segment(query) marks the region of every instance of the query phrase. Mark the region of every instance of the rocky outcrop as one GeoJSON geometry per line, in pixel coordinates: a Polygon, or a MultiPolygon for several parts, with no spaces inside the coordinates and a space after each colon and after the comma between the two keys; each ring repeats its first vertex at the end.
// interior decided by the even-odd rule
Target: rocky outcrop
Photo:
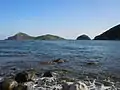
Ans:
{"type": "Polygon", "coordinates": [[[82,35],[76,38],[78,39],[75,40],[91,40],[90,37],[89,37],[86,35],[82,35]]]}
{"type": "MultiPolygon", "coordinates": [[[[11,78],[10,80],[10,77],[6,77],[9,78],[9,79],[4,78],[1,80],[0,81],[0,90],[118,90],[115,86],[114,87],[115,83],[110,81],[108,78],[108,80],[106,79],[105,78],[104,83],[96,82],[98,80],[94,79],[96,80],[92,79],[89,79],[87,76],[86,79],[81,80],[73,78],[73,81],[71,77],[68,77],[72,80],[68,81],[65,78],[60,78],[60,72],[62,76],[62,77],[64,76],[63,73],[61,73],[61,70],[59,73],[55,71],[54,72],[50,71],[47,71],[43,73],[40,73],[44,75],[42,77],[42,75],[34,77],[34,79],[33,80],[29,80],[31,79],[31,70],[27,70],[27,74],[26,72],[25,74],[26,71],[23,71],[19,73],[15,76],[20,75],[19,77],[15,77],[18,79],[14,80],[14,76],[12,80],[11,78]],[[24,82],[22,78],[25,78],[26,79],[24,82]],[[21,82],[20,80],[21,78],[21,82]]],[[[66,75],[65,76],[66,78],[66,75]]]]}
{"type": "Polygon", "coordinates": [[[102,34],[95,37],[94,40],[120,40],[120,24],[116,26],[103,33],[102,34]]]}
{"type": "Polygon", "coordinates": [[[27,34],[20,32],[18,33],[13,36],[7,38],[6,40],[64,40],[64,38],[58,36],[52,35],[49,34],[35,37],[27,35],[27,34]]]}

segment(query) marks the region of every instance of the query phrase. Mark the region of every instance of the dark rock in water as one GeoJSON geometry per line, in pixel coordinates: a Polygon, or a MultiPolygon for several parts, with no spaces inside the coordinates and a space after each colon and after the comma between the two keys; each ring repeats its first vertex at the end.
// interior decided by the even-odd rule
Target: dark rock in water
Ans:
{"type": "Polygon", "coordinates": [[[15,80],[19,83],[23,83],[34,79],[35,75],[35,72],[33,71],[24,71],[19,73],[15,76],[15,80]]]}
{"type": "Polygon", "coordinates": [[[43,77],[53,77],[52,72],[48,71],[44,73],[43,77]]]}
{"type": "Polygon", "coordinates": [[[100,35],[97,36],[93,39],[96,40],[120,40],[120,24],[108,30],[100,35]]]}
{"type": "Polygon", "coordinates": [[[15,80],[9,79],[4,80],[1,84],[1,89],[0,90],[14,90],[12,89],[18,86],[18,84],[15,80]]]}
{"type": "Polygon", "coordinates": [[[76,38],[78,39],[75,40],[91,40],[90,37],[89,37],[86,35],[82,35],[76,38]]]}
{"type": "Polygon", "coordinates": [[[67,61],[60,58],[58,59],[57,59],[50,61],[41,61],[40,64],[43,65],[51,65],[58,64],[66,62],[67,61]]]}
{"type": "Polygon", "coordinates": [[[62,63],[66,62],[66,61],[60,58],[59,59],[53,60],[53,62],[57,63],[60,64],[58,63],[62,63]]]}
{"type": "Polygon", "coordinates": [[[43,65],[53,65],[56,64],[51,61],[41,61],[40,64],[43,65]]]}
{"type": "Polygon", "coordinates": [[[93,61],[89,62],[86,62],[87,65],[98,65],[98,62],[94,62],[93,61]]]}
{"type": "Polygon", "coordinates": [[[19,73],[16,75],[15,80],[19,83],[27,82],[28,80],[28,73],[24,72],[20,72],[22,73],[19,73]]]}
{"type": "Polygon", "coordinates": [[[12,90],[27,90],[27,86],[25,85],[19,85],[12,90]]]}

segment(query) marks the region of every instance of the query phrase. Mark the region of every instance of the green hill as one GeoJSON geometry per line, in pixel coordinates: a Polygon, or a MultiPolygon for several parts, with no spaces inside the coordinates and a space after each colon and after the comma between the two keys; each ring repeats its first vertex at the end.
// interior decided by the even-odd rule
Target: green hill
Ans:
{"type": "Polygon", "coordinates": [[[35,40],[64,40],[64,38],[58,36],[47,34],[48,35],[44,35],[36,37],[35,36],[35,40]]]}
{"type": "Polygon", "coordinates": [[[29,35],[21,32],[18,33],[13,36],[7,38],[6,40],[64,40],[64,38],[58,36],[52,35],[49,34],[35,37],[29,35]]]}

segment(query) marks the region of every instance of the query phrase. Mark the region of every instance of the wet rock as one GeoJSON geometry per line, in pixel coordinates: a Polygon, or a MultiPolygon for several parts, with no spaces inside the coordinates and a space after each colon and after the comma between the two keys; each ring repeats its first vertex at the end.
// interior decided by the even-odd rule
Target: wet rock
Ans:
{"type": "Polygon", "coordinates": [[[101,82],[106,86],[111,86],[115,84],[112,82],[106,81],[101,82]]]}
{"type": "Polygon", "coordinates": [[[64,82],[62,86],[62,90],[69,90],[70,86],[71,84],[72,86],[73,82],[64,82]]]}
{"type": "Polygon", "coordinates": [[[19,85],[12,90],[28,90],[26,85],[19,85]]]}
{"type": "Polygon", "coordinates": [[[1,83],[1,89],[0,90],[14,90],[12,89],[18,86],[18,84],[15,80],[9,79],[7,79],[2,82],[1,83]]]}
{"type": "Polygon", "coordinates": [[[40,64],[43,65],[53,65],[56,64],[51,61],[47,61],[45,62],[41,61],[40,64]]]}
{"type": "Polygon", "coordinates": [[[89,62],[86,62],[87,65],[98,65],[98,62],[94,62],[93,61],[89,62]]]}
{"type": "Polygon", "coordinates": [[[63,84],[62,89],[63,90],[88,90],[88,86],[87,88],[86,84],[83,83],[79,81],[77,82],[72,83],[74,82],[67,82],[63,84]]]}
{"type": "Polygon", "coordinates": [[[53,60],[53,62],[57,63],[60,64],[58,63],[63,63],[67,61],[65,60],[64,60],[60,58],[59,59],[53,60]]]}
{"type": "Polygon", "coordinates": [[[67,61],[60,58],[58,59],[57,59],[50,61],[41,61],[40,64],[43,65],[51,65],[58,64],[62,63],[67,62],[67,61]]]}
{"type": "Polygon", "coordinates": [[[48,71],[44,73],[43,76],[44,77],[53,77],[52,72],[48,71]]]}
{"type": "Polygon", "coordinates": [[[15,76],[15,80],[19,83],[23,83],[34,79],[35,77],[35,73],[36,72],[32,71],[28,70],[30,71],[24,71],[19,73],[15,76]]]}
{"type": "Polygon", "coordinates": [[[19,73],[16,75],[15,80],[19,83],[27,82],[28,80],[28,73],[24,72],[20,72],[22,73],[19,73]]]}
{"type": "Polygon", "coordinates": [[[36,85],[38,84],[34,84],[36,83],[31,81],[29,82],[24,83],[25,86],[27,86],[27,90],[34,90],[36,85]]]}
{"type": "Polygon", "coordinates": [[[74,84],[70,85],[70,89],[68,90],[88,90],[88,88],[85,83],[80,82],[80,81],[76,82],[74,84]]]}

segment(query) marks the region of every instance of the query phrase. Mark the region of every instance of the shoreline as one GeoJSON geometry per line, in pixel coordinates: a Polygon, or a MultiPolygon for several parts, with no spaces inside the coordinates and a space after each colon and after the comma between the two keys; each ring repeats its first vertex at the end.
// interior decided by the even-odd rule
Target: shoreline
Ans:
{"type": "MultiPolygon", "coordinates": [[[[22,87],[25,85],[26,86],[30,88],[28,89],[24,89],[27,90],[47,90],[45,89],[50,90],[64,90],[63,87],[64,83],[65,85],[68,84],[68,86],[70,82],[71,84],[72,85],[77,82],[80,82],[85,84],[89,90],[96,89],[94,90],[99,90],[100,88],[109,88],[111,90],[116,90],[120,89],[120,82],[116,81],[118,82],[115,82],[111,81],[111,79],[109,77],[105,79],[101,80],[103,79],[100,80],[99,78],[92,78],[89,76],[85,75],[81,76],[81,78],[70,77],[67,75],[68,71],[66,70],[62,70],[64,71],[60,70],[52,71],[53,70],[49,71],[44,71],[40,72],[35,70],[36,69],[32,69],[28,70],[20,70],[19,73],[17,71],[16,75],[15,73],[13,74],[12,72],[11,76],[7,76],[7,79],[10,79],[15,80],[15,78],[17,74],[22,73],[28,71],[26,72],[31,72],[32,70],[32,75],[34,75],[30,81],[27,81],[23,82],[22,87]],[[46,72],[48,76],[45,76],[46,72]],[[55,88],[57,89],[54,89],[55,88]]],[[[3,82],[4,81],[6,77],[4,77],[4,76],[0,78],[0,82],[3,82]]],[[[31,76],[31,73],[27,73],[30,74],[31,76]]],[[[82,90],[88,90],[84,89],[82,90]]],[[[20,76],[19,78],[21,78],[20,76]]],[[[76,88],[75,90],[77,90],[76,88]]],[[[101,89],[103,90],[105,89],[101,89]]],[[[13,70],[14,72],[14,69],[13,70]]]]}

